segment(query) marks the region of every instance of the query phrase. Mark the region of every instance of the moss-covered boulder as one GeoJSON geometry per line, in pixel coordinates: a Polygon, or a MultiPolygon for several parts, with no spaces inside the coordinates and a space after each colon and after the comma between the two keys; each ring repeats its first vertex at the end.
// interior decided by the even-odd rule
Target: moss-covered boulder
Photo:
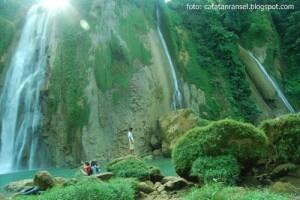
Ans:
{"type": "Polygon", "coordinates": [[[242,167],[250,167],[259,158],[265,155],[268,140],[266,136],[263,132],[252,125],[232,120],[227,119],[214,122],[205,127],[198,127],[191,130],[177,142],[173,151],[172,156],[173,161],[177,173],[181,176],[188,178],[190,173],[190,170],[194,161],[201,156],[209,156],[232,155],[241,163],[242,167]]]}
{"type": "Polygon", "coordinates": [[[188,109],[181,109],[167,115],[159,119],[160,135],[161,140],[162,138],[162,152],[164,156],[169,157],[171,156],[171,153],[174,146],[177,140],[189,130],[196,127],[197,126],[204,126],[209,124],[209,121],[202,119],[201,119],[194,113],[190,110],[188,109]]]}
{"type": "Polygon", "coordinates": [[[136,157],[132,156],[129,156],[120,158],[114,160],[107,164],[107,170],[115,175],[119,177],[123,177],[130,178],[128,177],[137,178],[140,180],[149,180],[158,181],[162,179],[163,178],[161,174],[159,169],[153,166],[151,166],[147,164],[142,160],[136,157]]]}
{"type": "Polygon", "coordinates": [[[41,190],[45,190],[51,188],[55,185],[55,180],[53,176],[47,171],[38,171],[35,175],[33,180],[34,184],[40,188],[41,190]]]}
{"type": "Polygon", "coordinates": [[[300,138],[300,114],[288,114],[290,115],[285,115],[278,118],[267,120],[261,123],[260,127],[266,134],[269,138],[271,146],[271,150],[270,155],[273,160],[280,162],[289,162],[300,163],[300,148],[299,144],[300,138]]]}
{"type": "Polygon", "coordinates": [[[239,164],[236,159],[236,158],[231,155],[224,155],[222,156],[217,156],[213,157],[207,156],[203,156],[199,157],[194,163],[193,162],[191,175],[193,176],[197,176],[199,180],[204,182],[207,183],[220,182],[228,184],[234,184],[238,178],[240,174],[240,169],[239,164]]]}

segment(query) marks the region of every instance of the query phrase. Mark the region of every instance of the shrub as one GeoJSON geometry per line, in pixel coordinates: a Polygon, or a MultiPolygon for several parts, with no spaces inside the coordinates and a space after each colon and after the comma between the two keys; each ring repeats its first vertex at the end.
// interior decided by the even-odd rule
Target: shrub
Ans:
{"type": "Polygon", "coordinates": [[[225,156],[207,157],[200,157],[195,161],[194,162],[192,166],[192,171],[191,175],[196,176],[201,180],[202,180],[206,183],[213,182],[213,181],[222,182],[230,184],[234,184],[238,177],[239,177],[240,171],[239,164],[236,159],[236,158],[230,155],[223,155],[225,156]]]}
{"type": "Polygon", "coordinates": [[[271,145],[271,153],[273,160],[283,162],[291,162],[300,163],[300,148],[299,144],[300,138],[300,114],[289,114],[291,115],[286,115],[278,118],[264,121],[260,126],[260,127],[266,134],[269,138],[271,145]]]}
{"type": "Polygon", "coordinates": [[[264,133],[250,124],[239,122],[232,120],[226,119],[220,121],[214,122],[207,126],[190,130],[190,131],[178,140],[172,153],[173,163],[174,163],[176,172],[181,176],[188,178],[192,164],[198,157],[203,156],[233,155],[242,164],[241,167],[248,167],[252,165],[255,160],[265,155],[267,143],[267,138],[264,133]]]}
{"type": "Polygon", "coordinates": [[[17,200],[84,200],[112,200],[116,199],[121,200],[134,200],[134,191],[132,188],[131,184],[124,180],[114,180],[108,183],[101,183],[97,181],[91,180],[85,180],[87,181],[82,181],[77,184],[65,187],[66,188],[58,187],[54,188],[46,192],[40,196],[30,197],[18,197],[17,200]]]}
{"type": "Polygon", "coordinates": [[[132,156],[127,156],[129,157],[124,157],[120,159],[117,159],[109,163],[108,162],[107,169],[108,171],[113,172],[116,176],[121,177],[128,177],[137,178],[141,180],[148,180],[156,177],[150,177],[153,176],[160,176],[160,171],[156,168],[147,164],[142,160],[132,156]]]}
{"type": "Polygon", "coordinates": [[[271,200],[286,200],[290,199],[288,195],[285,195],[273,193],[267,190],[261,190],[255,189],[253,190],[247,189],[240,187],[224,187],[223,185],[217,184],[210,184],[198,189],[196,189],[189,194],[185,199],[186,200],[198,200],[202,199],[213,200],[229,200],[227,199],[234,200],[262,200],[266,199],[271,200]]]}

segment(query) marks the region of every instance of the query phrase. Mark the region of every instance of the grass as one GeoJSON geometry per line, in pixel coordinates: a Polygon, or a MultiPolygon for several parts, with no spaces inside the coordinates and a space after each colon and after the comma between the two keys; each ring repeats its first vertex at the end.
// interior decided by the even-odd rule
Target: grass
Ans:
{"type": "Polygon", "coordinates": [[[107,183],[100,182],[96,180],[85,180],[70,186],[63,187],[59,186],[47,191],[40,196],[18,197],[17,196],[16,200],[84,200],[116,200],[114,199],[123,200],[134,200],[134,189],[132,184],[130,181],[126,180],[115,179],[107,183]]]}
{"type": "Polygon", "coordinates": [[[287,195],[274,193],[269,191],[270,190],[255,189],[251,189],[238,187],[227,187],[220,184],[211,184],[209,185],[205,185],[204,187],[197,189],[194,190],[189,194],[187,196],[184,200],[198,200],[202,199],[209,200],[229,200],[227,199],[234,200],[261,200],[265,199],[270,200],[287,200],[291,199],[291,196],[287,195]]]}

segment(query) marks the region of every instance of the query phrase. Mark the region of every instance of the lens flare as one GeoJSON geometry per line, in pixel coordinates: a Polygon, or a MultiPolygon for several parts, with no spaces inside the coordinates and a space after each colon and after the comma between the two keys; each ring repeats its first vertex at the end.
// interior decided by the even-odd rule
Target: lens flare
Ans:
{"type": "Polygon", "coordinates": [[[44,7],[51,11],[55,11],[64,9],[65,8],[69,5],[69,2],[66,0],[42,0],[41,3],[44,7]]]}

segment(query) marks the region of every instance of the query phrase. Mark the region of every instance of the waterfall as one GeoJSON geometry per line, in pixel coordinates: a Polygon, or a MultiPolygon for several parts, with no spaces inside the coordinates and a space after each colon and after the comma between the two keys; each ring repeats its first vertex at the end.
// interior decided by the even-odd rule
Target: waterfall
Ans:
{"type": "Polygon", "coordinates": [[[48,38],[49,16],[48,12],[42,5],[35,5],[30,8],[26,17],[26,21],[19,41],[15,52],[12,58],[11,63],[7,72],[5,81],[0,100],[0,126],[1,130],[0,157],[0,173],[23,169],[31,169],[37,167],[41,164],[42,158],[46,155],[42,155],[43,150],[40,138],[38,134],[41,117],[40,92],[44,83],[47,61],[48,38]]]}
{"type": "Polygon", "coordinates": [[[175,110],[178,108],[181,108],[183,105],[182,99],[182,95],[179,88],[179,85],[175,69],[174,65],[169,52],[168,49],[167,45],[164,38],[160,28],[160,15],[158,5],[157,6],[156,11],[157,29],[158,34],[165,53],[168,60],[169,65],[172,77],[173,84],[174,88],[173,98],[172,105],[175,110]]]}
{"type": "Polygon", "coordinates": [[[295,113],[295,111],[294,109],[287,99],[284,94],[279,87],[271,77],[268,73],[265,68],[255,56],[249,51],[248,52],[249,56],[254,59],[256,63],[259,67],[259,68],[264,75],[271,84],[272,86],[275,90],[278,96],[281,100],[285,106],[288,110],[289,112],[294,113],[295,113]]]}

